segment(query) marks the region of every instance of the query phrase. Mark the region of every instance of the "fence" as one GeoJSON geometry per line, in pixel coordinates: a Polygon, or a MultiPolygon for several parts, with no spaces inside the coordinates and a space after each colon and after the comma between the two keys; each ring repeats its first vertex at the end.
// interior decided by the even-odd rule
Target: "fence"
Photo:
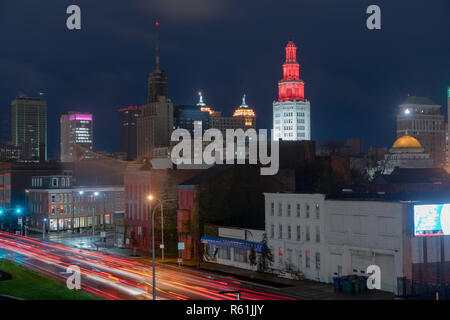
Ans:
{"type": "Polygon", "coordinates": [[[424,283],[404,278],[406,277],[401,277],[397,279],[398,296],[403,298],[410,299],[433,300],[450,300],[450,283],[432,284],[428,283],[424,283]]]}

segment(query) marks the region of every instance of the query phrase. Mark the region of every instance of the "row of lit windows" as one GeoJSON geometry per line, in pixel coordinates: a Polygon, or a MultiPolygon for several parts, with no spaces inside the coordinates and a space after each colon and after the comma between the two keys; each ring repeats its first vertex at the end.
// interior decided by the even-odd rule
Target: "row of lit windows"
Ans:
{"type": "MultiPolygon", "coordinates": [[[[286,234],[283,234],[283,225],[279,223],[278,228],[277,239],[280,240],[291,240],[300,241],[302,240],[301,231],[301,227],[300,225],[296,225],[296,230],[295,239],[293,236],[292,228],[290,224],[288,224],[286,230],[286,234]]],[[[317,224],[315,230],[315,241],[316,243],[320,243],[320,228],[317,224]]],[[[305,228],[305,241],[311,241],[310,232],[310,228],[308,224],[305,228]]],[[[270,228],[270,237],[271,239],[275,239],[276,235],[275,234],[275,225],[271,223],[270,228]]]]}
{"type": "MultiPolygon", "coordinates": [[[[315,206],[315,215],[316,219],[320,219],[320,207],[318,203],[316,203],[315,206]]],[[[291,203],[288,203],[286,209],[286,216],[290,218],[292,211],[292,207],[291,203]]],[[[310,218],[310,206],[307,202],[305,205],[305,216],[306,218],[310,218]]],[[[297,203],[295,207],[296,211],[296,213],[295,211],[297,217],[301,217],[301,204],[297,203]]],[[[278,204],[278,216],[283,216],[283,205],[280,201],[278,204]]],[[[275,215],[275,204],[276,203],[272,202],[271,203],[270,215],[273,216],[275,215]]]]}

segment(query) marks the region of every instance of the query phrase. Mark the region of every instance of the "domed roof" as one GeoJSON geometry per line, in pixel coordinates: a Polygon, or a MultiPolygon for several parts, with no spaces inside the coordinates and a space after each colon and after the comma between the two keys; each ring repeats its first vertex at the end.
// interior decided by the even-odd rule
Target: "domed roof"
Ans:
{"type": "Polygon", "coordinates": [[[406,135],[403,136],[399,138],[394,142],[393,147],[394,148],[422,148],[422,146],[419,141],[415,138],[406,134],[406,135]]]}

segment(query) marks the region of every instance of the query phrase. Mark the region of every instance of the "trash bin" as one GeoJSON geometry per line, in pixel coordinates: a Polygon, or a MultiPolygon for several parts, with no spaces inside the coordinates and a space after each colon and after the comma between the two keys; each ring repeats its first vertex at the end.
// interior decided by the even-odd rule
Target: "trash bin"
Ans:
{"type": "Polygon", "coordinates": [[[351,293],[352,291],[352,284],[351,280],[345,279],[341,281],[342,291],[346,293],[351,293]]]}
{"type": "Polygon", "coordinates": [[[359,288],[361,293],[363,293],[367,291],[367,277],[363,277],[363,276],[359,278],[360,282],[360,288],[359,288]]]}
{"type": "Polygon", "coordinates": [[[358,279],[355,279],[351,281],[352,285],[352,292],[356,294],[359,294],[360,292],[360,279],[356,278],[358,279]]]}
{"type": "Polygon", "coordinates": [[[341,288],[340,289],[341,282],[341,278],[339,277],[333,277],[333,282],[335,291],[339,291],[341,288]]]}

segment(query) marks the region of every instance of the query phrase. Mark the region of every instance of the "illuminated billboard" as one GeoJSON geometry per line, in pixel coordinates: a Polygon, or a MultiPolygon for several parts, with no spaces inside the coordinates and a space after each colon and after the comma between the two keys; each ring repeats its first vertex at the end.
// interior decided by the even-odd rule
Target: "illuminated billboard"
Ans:
{"type": "Polygon", "coordinates": [[[429,236],[435,236],[450,235],[450,204],[426,204],[422,205],[414,205],[413,209],[414,225],[414,236],[418,237],[429,236]]]}

